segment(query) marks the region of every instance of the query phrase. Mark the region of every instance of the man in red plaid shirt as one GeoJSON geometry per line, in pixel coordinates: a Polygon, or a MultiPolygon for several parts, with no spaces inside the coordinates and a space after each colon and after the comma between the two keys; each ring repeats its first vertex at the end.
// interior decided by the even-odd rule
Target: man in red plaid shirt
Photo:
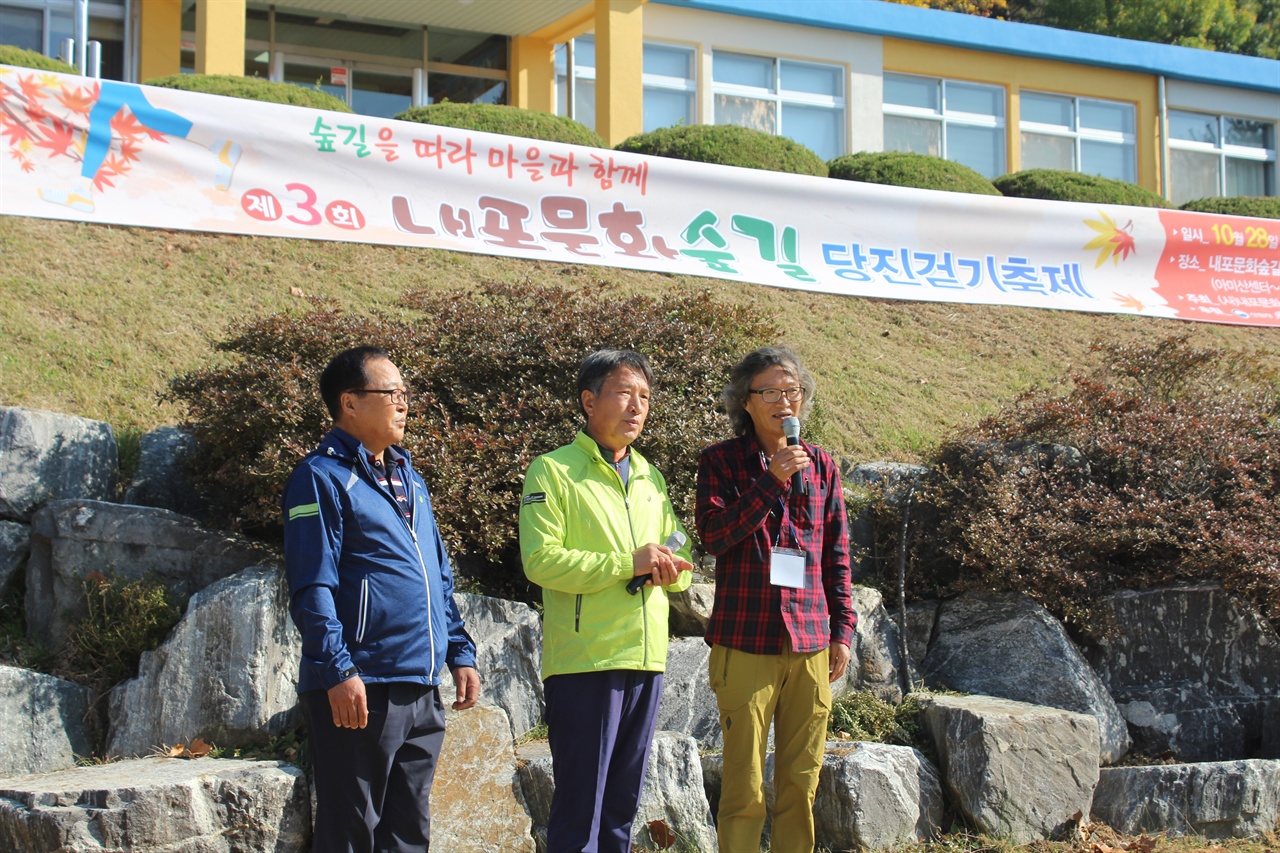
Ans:
{"type": "Polygon", "coordinates": [[[715,602],[705,639],[711,647],[710,683],[717,697],[724,740],[722,786],[717,821],[720,853],[758,852],[765,816],[763,774],[770,723],[774,725],[776,798],[773,817],[771,852],[814,850],[812,806],[819,778],[832,699],[830,684],[845,675],[857,618],[851,603],[848,527],[837,465],[824,450],[803,442],[788,446],[782,420],[808,413],[816,384],[793,351],[767,346],[748,355],[734,368],[722,399],[737,437],[708,447],[701,455],[697,480],[696,525],[705,548],[717,557],[715,602]],[[793,488],[793,475],[798,473],[806,488],[793,488]]]}

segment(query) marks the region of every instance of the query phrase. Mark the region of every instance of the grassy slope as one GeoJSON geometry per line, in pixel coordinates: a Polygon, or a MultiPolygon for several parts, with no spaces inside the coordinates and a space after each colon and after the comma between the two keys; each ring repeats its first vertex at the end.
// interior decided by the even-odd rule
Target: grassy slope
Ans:
{"type": "Polygon", "coordinates": [[[219,356],[211,348],[232,320],[268,311],[309,308],[290,288],[352,308],[391,304],[412,285],[452,287],[492,280],[552,283],[575,287],[605,284],[623,291],[654,291],[668,287],[708,288],[724,300],[754,305],[777,318],[785,341],[803,354],[816,375],[830,428],[829,449],[855,460],[915,458],[950,429],[993,410],[1033,383],[1056,382],[1071,365],[1085,366],[1090,341],[1154,339],[1188,329],[1196,341],[1263,351],[1268,360],[1280,363],[1277,331],[1070,312],[846,298],[704,279],[415,249],[159,231],[0,216],[0,403],[56,410],[108,421],[119,430],[136,431],[175,421],[180,413],[158,399],[170,378],[219,356]]]}

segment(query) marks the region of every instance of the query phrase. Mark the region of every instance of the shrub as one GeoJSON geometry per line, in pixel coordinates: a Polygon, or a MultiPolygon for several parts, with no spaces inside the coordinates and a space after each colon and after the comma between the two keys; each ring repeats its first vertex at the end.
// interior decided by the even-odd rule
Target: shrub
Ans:
{"type": "Polygon", "coordinates": [[[519,562],[516,525],[524,471],[533,457],[570,441],[581,422],[575,394],[577,365],[586,354],[602,346],[637,349],[650,357],[656,372],[653,409],[637,447],[666,473],[674,505],[691,529],[697,456],[704,445],[727,435],[727,422],[714,409],[730,365],[744,352],[775,336],[776,328],[755,309],[718,303],[707,294],[673,294],[658,298],[617,296],[611,288],[575,292],[528,284],[490,285],[477,290],[417,291],[405,296],[401,315],[354,316],[321,307],[303,315],[278,314],[239,323],[217,348],[234,356],[227,365],[207,368],[173,380],[171,394],[188,408],[186,428],[195,434],[201,448],[193,472],[214,506],[234,528],[274,536],[279,531],[279,496],[286,476],[328,429],[328,419],[314,386],[331,355],[346,347],[372,341],[385,346],[415,393],[406,444],[433,493],[436,516],[462,577],[489,593],[525,598],[529,593],[519,562]]]}
{"type": "Polygon", "coordinates": [[[987,179],[976,171],[962,164],[942,158],[907,152],[862,152],[837,158],[829,162],[830,177],[843,180],[985,195],[1000,195],[1000,191],[987,179]]]}
{"type": "Polygon", "coordinates": [[[1213,197],[1194,200],[1181,205],[1182,210],[1271,219],[1280,219],[1280,197],[1259,197],[1237,196],[1235,197],[1213,197]]]}
{"type": "Polygon", "coordinates": [[[477,103],[446,103],[411,108],[396,115],[395,119],[399,120],[598,148],[608,147],[602,138],[589,128],[570,118],[516,107],[477,103]]]}
{"type": "Polygon", "coordinates": [[[790,139],[732,125],[678,125],[632,136],[616,146],[615,150],[684,160],[822,177],[828,176],[827,166],[815,153],[790,139]]]}
{"type": "Polygon", "coordinates": [[[1031,169],[1005,175],[995,179],[992,184],[1005,196],[1102,204],[1112,204],[1154,208],[1171,208],[1175,206],[1158,194],[1136,184],[1076,172],[1047,169],[1031,169]]]}
{"type": "MultiPolygon", "coordinates": [[[[1244,355],[1192,348],[1183,335],[1152,345],[1094,345],[1106,363],[1089,375],[1073,375],[1073,388],[1061,395],[1038,389],[937,449],[913,514],[909,590],[916,598],[976,590],[1024,592],[1088,636],[1105,634],[1107,625],[1094,622],[1093,603],[1117,589],[1140,589],[1177,582],[1215,581],[1253,603],[1273,622],[1280,621],[1280,471],[1274,462],[1280,452],[1280,394],[1274,377],[1244,355]]],[[[886,551],[896,547],[896,524],[882,524],[886,551]]]]}
{"type": "Polygon", "coordinates": [[[349,113],[354,112],[342,100],[317,88],[308,88],[290,83],[274,82],[260,78],[224,75],[180,74],[146,81],[145,85],[225,96],[229,97],[349,113]]]}
{"type": "Polygon", "coordinates": [[[80,74],[77,68],[60,60],[47,57],[40,53],[10,45],[0,45],[0,64],[71,74],[80,74]]]}
{"type": "Polygon", "coordinates": [[[835,699],[828,722],[828,734],[834,738],[867,741],[919,748],[924,740],[919,722],[921,707],[916,696],[908,696],[901,705],[895,706],[878,698],[870,691],[860,691],[835,699]]]}

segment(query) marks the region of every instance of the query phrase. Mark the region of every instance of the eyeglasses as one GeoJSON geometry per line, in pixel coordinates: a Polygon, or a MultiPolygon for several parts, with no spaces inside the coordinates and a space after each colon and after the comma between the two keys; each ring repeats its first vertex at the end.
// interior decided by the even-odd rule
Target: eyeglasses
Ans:
{"type": "Polygon", "coordinates": [[[378,394],[389,398],[392,405],[407,405],[410,400],[410,391],[406,388],[400,389],[352,389],[347,393],[360,394],[378,394]]]}
{"type": "Polygon", "coordinates": [[[793,402],[799,402],[805,397],[805,388],[798,386],[785,389],[769,388],[757,390],[748,390],[752,394],[759,394],[763,402],[767,404],[773,404],[778,402],[785,396],[788,401],[793,402]]]}

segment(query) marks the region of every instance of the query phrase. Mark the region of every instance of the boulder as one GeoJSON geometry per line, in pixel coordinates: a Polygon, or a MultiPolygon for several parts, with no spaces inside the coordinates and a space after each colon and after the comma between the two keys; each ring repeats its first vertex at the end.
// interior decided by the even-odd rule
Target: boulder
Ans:
{"type": "MultiPolygon", "coordinates": [[[[832,741],[827,744],[814,805],[816,846],[824,850],[858,850],[902,847],[930,839],[941,832],[946,812],[940,773],[920,752],[912,748],[867,742],[856,743],[832,741]]],[[[710,753],[702,757],[702,776],[712,814],[717,811],[723,773],[723,754],[710,753]]],[[[764,770],[764,790],[767,812],[763,840],[769,840],[775,797],[773,781],[774,754],[768,753],[764,770]]]]}
{"type": "Polygon", "coordinates": [[[77,756],[89,757],[93,742],[86,724],[92,696],[89,689],[55,677],[15,667],[0,665],[0,776],[44,773],[73,767],[77,756]]]}
{"type": "Polygon", "coordinates": [[[1127,716],[1137,749],[1148,755],[1170,754],[1184,761],[1213,761],[1265,756],[1274,738],[1264,725],[1280,696],[1280,636],[1254,608],[1235,598],[1214,583],[1113,593],[1101,601],[1099,610],[1109,632],[1086,651],[1103,682],[1127,716]]]}
{"type": "Polygon", "coordinates": [[[1022,595],[966,595],[941,603],[934,637],[923,665],[923,678],[928,685],[1088,714],[1098,720],[1104,764],[1116,763],[1131,745],[1126,722],[1101,680],[1066,634],[1061,624],[1037,603],[1022,595]]]}
{"type": "Polygon", "coordinates": [[[1094,797],[1093,816],[1120,832],[1129,834],[1166,832],[1176,835],[1188,834],[1217,839],[1254,837],[1273,832],[1280,821],[1280,761],[1255,760],[1113,768],[1103,768],[1094,797]]]}
{"type": "Polygon", "coordinates": [[[882,595],[879,590],[855,585],[852,591],[853,607],[858,616],[852,660],[844,679],[833,685],[833,694],[837,697],[856,691],[868,691],[884,701],[897,704],[902,701],[905,685],[903,681],[898,627],[884,608],[882,595]]]}
{"type": "Polygon", "coordinates": [[[657,730],[681,732],[692,736],[703,749],[716,749],[722,744],[718,707],[708,679],[708,668],[710,649],[701,638],[673,638],[669,643],[666,669],[663,681],[663,694],[658,713],[657,730]]]}
{"type": "MultiPolygon", "coordinates": [[[[704,793],[702,767],[697,743],[691,738],[678,732],[658,731],[655,735],[633,830],[633,839],[636,849],[657,849],[648,823],[659,819],[678,836],[674,850],[714,851],[716,843],[710,808],[704,793]]],[[[550,749],[544,740],[518,746],[521,789],[533,822],[534,834],[540,853],[546,849],[546,830],[554,787],[550,749]]]]}
{"type": "Polygon", "coordinates": [[[107,499],[113,494],[118,463],[118,449],[111,427],[105,423],[57,413],[14,407],[0,409],[0,518],[27,522],[36,509],[52,501],[75,499],[107,499]]]}
{"type": "Polygon", "coordinates": [[[125,850],[152,853],[304,853],[309,847],[310,821],[308,790],[303,771],[282,762],[208,759],[184,760],[155,757],[73,769],[47,775],[0,779],[0,849],[28,853],[84,853],[125,850]]]}
{"type": "MultiPolygon", "coordinates": [[[[937,600],[925,600],[907,604],[906,620],[907,628],[907,654],[910,664],[912,684],[919,683],[920,673],[932,642],[941,602],[937,600]]],[[[900,623],[900,614],[896,608],[891,613],[896,625],[900,623]]]]}
{"type": "Polygon", "coordinates": [[[687,590],[671,594],[669,598],[670,608],[669,618],[671,635],[683,637],[702,637],[705,633],[714,604],[715,583],[705,583],[693,582],[687,590]]]}
{"type": "Polygon", "coordinates": [[[204,518],[208,508],[206,502],[201,499],[184,465],[196,448],[196,442],[193,436],[172,426],[164,426],[143,435],[140,440],[138,465],[124,497],[124,503],[167,509],[184,515],[204,518]]]}
{"type": "Polygon", "coordinates": [[[88,500],[56,501],[36,512],[32,519],[31,552],[27,568],[26,611],[28,636],[47,645],[63,640],[68,628],[85,614],[84,579],[94,572],[131,580],[151,577],[164,584],[171,594],[183,600],[217,580],[271,559],[264,548],[238,536],[201,529],[193,520],[167,510],[128,506],[88,500]]]}
{"type": "Polygon", "coordinates": [[[816,842],[824,849],[840,850],[897,848],[929,841],[942,831],[945,808],[940,773],[920,752],[909,747],[872,743],[848,743],[830,742],[827,749],[814,804],[816,842]]]}
{"type": "MultiPolygon", "coordinates": [[[[482,681],[481,696],[484,702],[501,708],[509,719],[512,741],[538,726],[544,715],[543,687],[540,674],[542,637],[541,621],[537,612],[524,603],[456,592],[455,598],[467,630],[477,645],[477,670],[482,681]]],[[[446,669],[441,675],[441,694],[448,705],[456,695],[451,673],[446,669]]]]}
{"type": "Polygon", "coordinates": [[[1016,844],[1065,836],[1089,810],[1099,775],[1099,737],[1096,717],[985,696],[936,696],[926,706],[922,717],[937,749],[946,790],[953,805],[979,832],[1005,837],[1016,844]]]}
{"type": "Polygon", "coordinates": [[[483,704],[464,711],[448,710],[451,698],[443,696],[446,707],[446,733],[431,793],[432,825],[432,849],[462,853],[489,853],[494,850],[515,853],[534,853],[530,817],[521,793],[515,752],[511,742],[510,724],[501,708],[483,704]]]}
{"type": "Polygon", "coordinates": [[[187,743],[197,737],[221,745],[246,745],[266,742],[298,724],[296,684],[301,655],[301,641],[289,618],[287,596],[280,568],[254,567],[216,582],[191,598],[186,614],[159,648],[142,654],[138,676],[112,689],[108,753],[115,756],[147,755],[157,746],[187,743]]]}
{"type": "Polygon", "coordinates": [[[27,525],[8,521],[0,521],[0,596],[4,595],[14,574],[27,560],[29,551],[30,529],[27,525]]]}

